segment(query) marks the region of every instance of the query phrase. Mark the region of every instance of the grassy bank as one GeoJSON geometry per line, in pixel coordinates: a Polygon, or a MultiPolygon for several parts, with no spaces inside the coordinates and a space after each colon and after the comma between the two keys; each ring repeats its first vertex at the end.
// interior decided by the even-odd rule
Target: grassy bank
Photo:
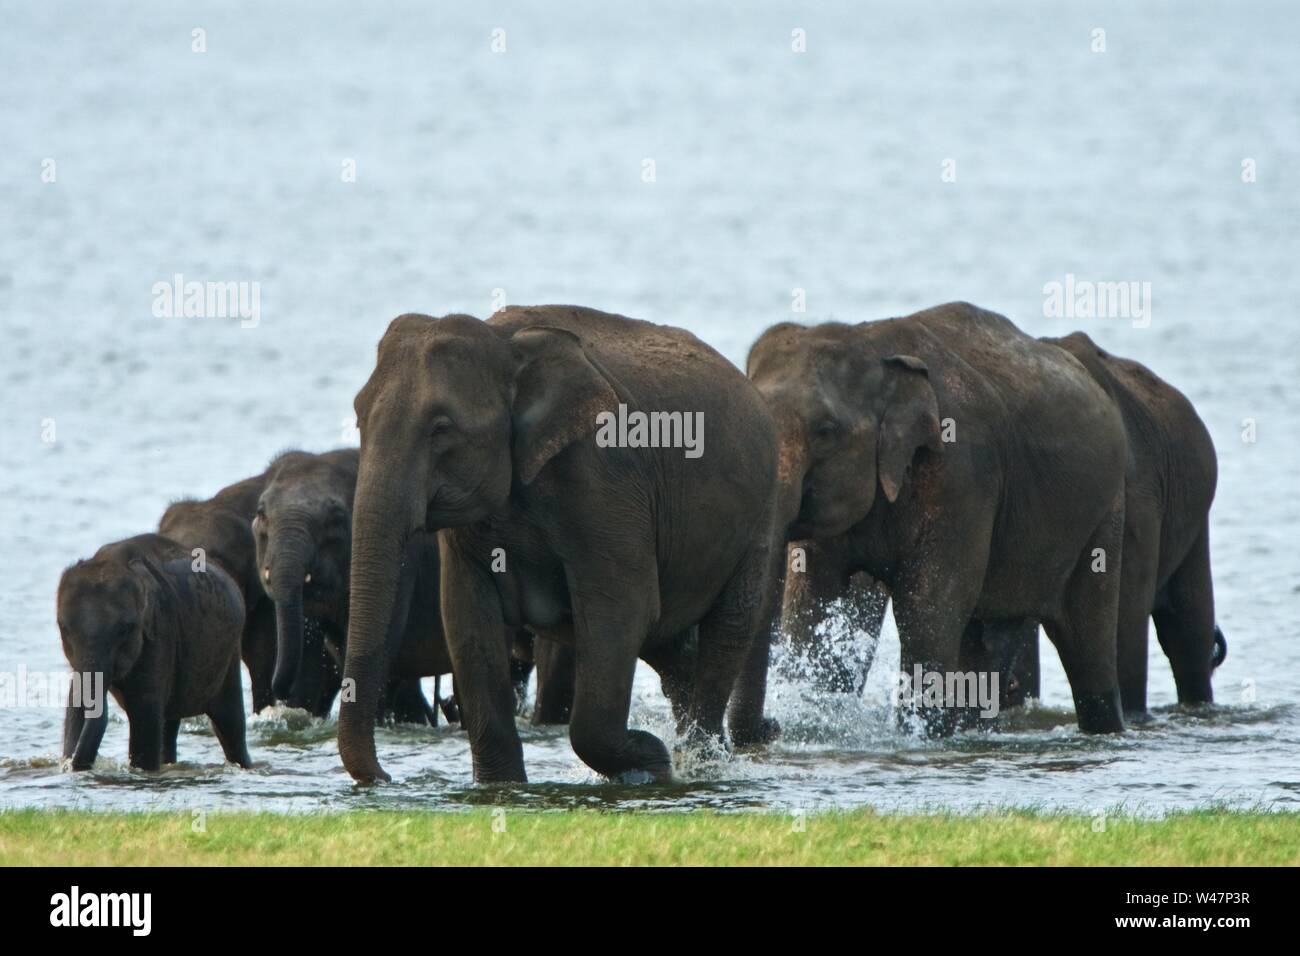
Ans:
{"type": "Polygon", "coordinates": [[[299,816],[216,812],[196,821],[188,814],[93,813],[31,810],[0,813],[0,865],[249,865],[556,864],[579,865],[1131,865],[1300,865],[1300,815],[1211,810],[1177,814],[1158,821],[1109,816],[1102,832],[1092,817],[1018,812],[968,816],[930,815],[881,815],[868,811],[809,815],[801,821],[784,814],[607,814],[585,811],[536,813],[522,811],[333,813],[299,816]]]}

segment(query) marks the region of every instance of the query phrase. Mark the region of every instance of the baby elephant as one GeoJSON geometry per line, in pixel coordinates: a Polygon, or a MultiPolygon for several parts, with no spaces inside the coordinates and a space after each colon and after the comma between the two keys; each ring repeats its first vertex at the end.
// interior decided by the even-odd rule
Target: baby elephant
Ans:
{"type": "Polygon", "coordinates": [[[240,642],[244,616],[244,601],[234,581],[213,563],[200,570],[193,567],[190,551],[171,539],[155,534],[145,534],[101,547],[94,556],[67,569],[60,580],[57,599],[58,622],[65,654],[78,677],[70,692],[64,730],[64,758],[71,758],[74,771],[91,768],[108,722],[103,690],[107,689],[128,715],[130,727],[129,754],[131,766],[149,771],[175,761],[180,718],[207,714],[227,759],[246,768],[252,766],[246,743],[240,668],[240,642]],[[83,687],[93,688],[88,694],[76,693],[83,687]]]}

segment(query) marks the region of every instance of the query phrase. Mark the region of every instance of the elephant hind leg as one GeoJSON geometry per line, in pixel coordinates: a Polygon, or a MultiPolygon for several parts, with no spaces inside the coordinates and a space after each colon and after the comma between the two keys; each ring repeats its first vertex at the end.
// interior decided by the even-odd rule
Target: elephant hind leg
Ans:
{"type": "Polygon", "coordinates": [[[165,721],[163,736],[162,764],[173,764],[177,762],[177,744],[180,722],[177,718],[165,721]]]}
{"type": "Polygon", "coordinates": [[[1147,709],[1149,622],[1154,604],[1158,569],[1158,550],[1162,529],[1158,518],[1127,514],[1121,572],[1121,585],[1117,623],[1117,671],[1123,712],[1138,715],[1144,714],[1147,709]]]}
{"type": "Polygon", "coordinates": [[[1216,654],[1216,626],[1207,527],[1203,527],[1188,553],[1167,582],[1160,605],[1153,615],[1159,642],[1172,667],[1180,703],[1186,705],[1213,702],[1211,680],[1216,654]]]}
{"type": "Polygon", "coordinates": [[[253,764],[247,748],[246,737],[246,727],[239,660],[235,659],[229,667],[221,689],[208,707],[207,714],[219,743],[228,762],[235,763],[248,770],[253,764]]]}
{"type": "Polygon", "coordinates": [[[778,609],[773,606],[780,594],[773,584],[776,573],[774,564],[785,560],[785,547],[773,548],[767,540],[756,542],[746,554],[710,610],[700,622],[687,723],[694,733],[721,738],[725,716],[733,745],[748,746],[766,743],[775,738],[780,727],[764,714],[769,655],[778,609]]]}
{"type": "Polygon", "coordinates": [[[561,725],[569,722],[574,700],[575,658],[573,647],[560,642],[543,638],[536,638],[533,649],[534,662],[537,678],[537,689],[532,721],[536,725],[561,725]]]}
{"type": "Polygon", "coordinates": [[[696,628],[691,628],[675,636],[666,643],[642,651],[642,659],[659,675],[662,693],[668,699],[679,734],[685,732],[687,727],[690,699],[693,685],[695,661],[698,643],[696,628]]]}
{"type": "Polygon", "coordinates": [[[1104,519],[1086,545],[1067,583],[1061,610],[1054,620],[1044,621],[1044,627],[1057,649],[1072,690],[1079,728],[1086,733],[1116,733],[1124,730],[1116,661],[1116,638],[1120,601],[1124,515],[1122,504],[1104,519]],[[1113,567],[1116,560],[1121,562],[1120,568],[1113,567]]]}

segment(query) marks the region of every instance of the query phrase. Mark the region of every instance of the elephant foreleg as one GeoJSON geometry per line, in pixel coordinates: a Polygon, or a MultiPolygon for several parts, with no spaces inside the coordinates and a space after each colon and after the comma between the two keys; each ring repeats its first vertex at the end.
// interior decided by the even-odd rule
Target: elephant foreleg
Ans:
{"type": "Polygon", "coordinates": [[[164,719],[162,702],[154,698],[149,699],[135,702],[128,713],[129,725],[129,763],[131,767],[147,771],[160,770],[163,748],[164,719]]]}
{"type": "Polygon", "coordinates": [[[606,586],[583,588],[581,573],[570,574],[575,646],[575,675],[573,707],[570,722],[570,740],[577,755],[596,772],[612,778],[671,780],[671,759],[663,742],[648,732],[628,728],[633,680],[639,655],[653,619],[657,616],[657,578],[653,565],[639,567],[630,559],[626,571],[629,580],[641,583],[629,593],[616,593],[606,586]]]}
{"type": "Polygon", "coordinates": [[[475,781],[526,781],[521,743],[515,723],[515,697],[510,679],[508,650],[504,640],[505,624],[498,595],[489,573],[471,562],[451,543],[448,536],[439,535],[441,562],[441,599],[444,630],[451,656],[461,721],[471,744],[475,781]]]}

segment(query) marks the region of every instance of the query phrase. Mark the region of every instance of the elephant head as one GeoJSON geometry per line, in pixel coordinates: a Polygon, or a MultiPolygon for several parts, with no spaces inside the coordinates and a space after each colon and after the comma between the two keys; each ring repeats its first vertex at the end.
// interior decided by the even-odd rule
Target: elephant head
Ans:
{"type": "Polygon", "coordinates": [[[256,547],[257,565],[264,589],[276,606],[277,652],[272,687],[277,699],[315,712],[322,692],[318,682],[307,678],[325,665],[304,667],[304,618],[346,621],[351,550],[351,507],[356,478],[355,455],[341,451],[323,455],[289,452],[277,459],[270,467],[268,484],[260,496],[252,526],[256,547]]]}
{"type": "Polygon", "coordinates": [[[787,539],[838,536],[863,519],[876,504],[878,491],[892,504],[900,496],[915,458],[923,449],[937,454],[941,449],[937,398],[925,363],[914,355],[893,351],[871,334],[866,323],[855,327],[833,322],[810,328],[786,322],[768,329],[752,347],[747,364],[748,375],[768,403],[776,421],[780,443],[779,472],[782,516],[787,523],[787,539]]]}
{"type": "MultiPolygon", "coordinates": [[[[57,594],[57,621],[66,658],[82,685],[104,691],[127,677],[139,659],[152,635],[160,632],[157,617],[163,583],[162,573],[148,556],[99,555],[78,563],[63,572],[57,594]]],[[[65,756],[71,756],[73,769],[88,769],[93,763],[108,722],[106,700],[101,696],[94,700],[83,700],[83,722],[76,740],[65,740],[65,756]]]]}
{"type": "Polygon", "coordinates": [[[554,327],[533,326],[513,332],[464,315],[405,315],[393,320],[380,343],[375,370],[354,401],[362,445],[353,521],[351,614],[346,652],[345,680],[356,696],[340,708],[339,749],[346,768],[357,780],[387,779],[374,754],[373,722],[387,659],[404,558],[413,540],[423,532],[469,525],[506,509],[513,486],[532,484],[546,464],[576,440],[595,430],[597,413],[616,407],[618,394],[573,333],[554,327]]]}

